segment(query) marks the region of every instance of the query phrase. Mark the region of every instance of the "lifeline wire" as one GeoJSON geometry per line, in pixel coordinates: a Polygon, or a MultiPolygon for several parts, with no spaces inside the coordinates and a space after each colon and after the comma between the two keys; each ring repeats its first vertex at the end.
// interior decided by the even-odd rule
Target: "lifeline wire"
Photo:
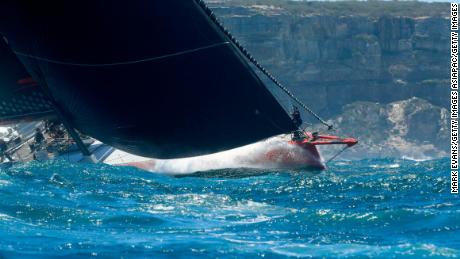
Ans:
{"type": "Polygon", "coordinates": [[[68,62],[50,59],[48,58],[40,57],[16,51],[12,51],[17,55],[42,61],[56,64],[73,66],[92,67],[100,67],[113,66],[128,65],[145,62],[148,62],[178,56],[195,52],[212,48],[224,45],[230,44],[230,42],[222,42],[209,45],[189,50],[182,51],[166,55],[148,58],[121,62],[93,64],[79,63],[68,62]]]}

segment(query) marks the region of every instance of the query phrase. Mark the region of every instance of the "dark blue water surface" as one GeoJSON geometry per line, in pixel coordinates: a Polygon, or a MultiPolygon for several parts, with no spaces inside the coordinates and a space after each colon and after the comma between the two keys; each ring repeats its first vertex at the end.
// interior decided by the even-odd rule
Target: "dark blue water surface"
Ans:
{"type": "Polygon", "coordinates": [[[293,257],[460,257],[460,197],[450,193],[449,160],[441,160],[418,162],[407,160],[383,159],[333,163],[328,171],[315,174],[303,172],[253,172],[246,170],[218,171],[194,177],[178,178],[158,175],[134,169],[97,165],[70,164],[58,162],[27,164],[0,171],[0,257],[12,258],[37,257],[93,257],[156,258],[165,257],[204,258],[264,257],[268,258],[293,257]]]}

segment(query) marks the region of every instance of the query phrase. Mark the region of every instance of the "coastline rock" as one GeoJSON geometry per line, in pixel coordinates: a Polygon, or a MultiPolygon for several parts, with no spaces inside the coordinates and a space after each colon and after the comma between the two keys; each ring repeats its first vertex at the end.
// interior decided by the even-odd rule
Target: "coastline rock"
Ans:
{"type": "MultiPolygon", "coordinates": [[[[332,118],[330,122],[334,124],[337,130],[333,134],[352,136],[358,138],[359,144],[350,149],[340,157],[349,159],[362,158],[389,157],[404,157],[416,159],[426,159],[447,156],[450,149],[449,140],[449,113],[447,109],[433,105],[427,101],[419,98],[414,97],[409,99],[386,104],[367,102],[356,102],[345,106],[341,115],[332,118]]],[[[338,149],[323,149],[326,158],[329,156],[338,149]]],[[[314,127],[320,130],[324,129],[319,124],[314,127]]]]}
{"type": "Polygon", "coordinates": [[[399,2],[378,3],[362,2],[324,3],[277,1],[269,1],[264,5],[250,1],[214,1],[210,4],[221,21],[260,62],[301,99],[319,113],[326,117],[332,116],[341,110],[343,106],[358,101],[388,103],[413,97],[423,98],[436,105],[448,108],[450,95],[446,88],[449,81],[449,60],[450,46],[449,17],[438,9],[448,8],[448,4],[407,3],[399,2]],[[342,11],[348,7],[351,11],[342,11]]]}

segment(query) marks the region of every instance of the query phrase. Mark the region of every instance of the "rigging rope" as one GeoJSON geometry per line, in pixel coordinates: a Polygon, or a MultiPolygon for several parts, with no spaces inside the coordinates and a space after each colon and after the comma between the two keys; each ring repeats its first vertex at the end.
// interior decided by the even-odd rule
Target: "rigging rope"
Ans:
{"type": "Polygon", "coordinates": [[[154,57],[141,59],[137,60],[133,60],[121,62],[107,63],[95,63],[97,64],[78,63],[68,62],[56,60],[51,59],[32,55],[16,51],[13,51],[15,54],[21,56],[50,63],[73,66],[92,67],[100,67],[113,66],[128,65],[145,62],[148,62],[178,56],[200,51],[224,45],[231,44],[227,41],[225,42],[221,42],[213,44],[207,46],[199,47],[194,49],[186,50],[161,56],[154,57]]]}
{"type": "Polygon", "coordinates": [[[257,68],[283,91],[293,100],[299,105],[303,108],[324,125],[327,126],[328,130],[333,130],[333,125],[328,123],[306,105],[300,100],[287,88],[280,82],[248,52],[246,48],[242,46],[239,42],[225,27],[218,19],[211,9],[207,5],[203,0],[195,0],[210,18],[218,27],[235,45],[251,63],[257,67],[257,68]]]}

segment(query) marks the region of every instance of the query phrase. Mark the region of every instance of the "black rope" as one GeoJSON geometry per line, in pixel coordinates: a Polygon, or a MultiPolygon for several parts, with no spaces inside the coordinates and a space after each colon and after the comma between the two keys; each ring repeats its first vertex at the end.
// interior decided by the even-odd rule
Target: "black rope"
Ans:
{"type": "Polygon", "coordinates": [[[216,16],[203,0],[195,0],[210,18],[218,27],[235,45],[251,63],[257,67],[257,68],[283,91],[293,100],[313,116],[324,125],[327,126],[328,130],[333,130],[333,125],[329,124],[317,114],[301,101],[287,88],[280,82],[266,69],[248,52],[246,48],[244,48],[234,36],[229,32],[217,18],[216,16]]]}

